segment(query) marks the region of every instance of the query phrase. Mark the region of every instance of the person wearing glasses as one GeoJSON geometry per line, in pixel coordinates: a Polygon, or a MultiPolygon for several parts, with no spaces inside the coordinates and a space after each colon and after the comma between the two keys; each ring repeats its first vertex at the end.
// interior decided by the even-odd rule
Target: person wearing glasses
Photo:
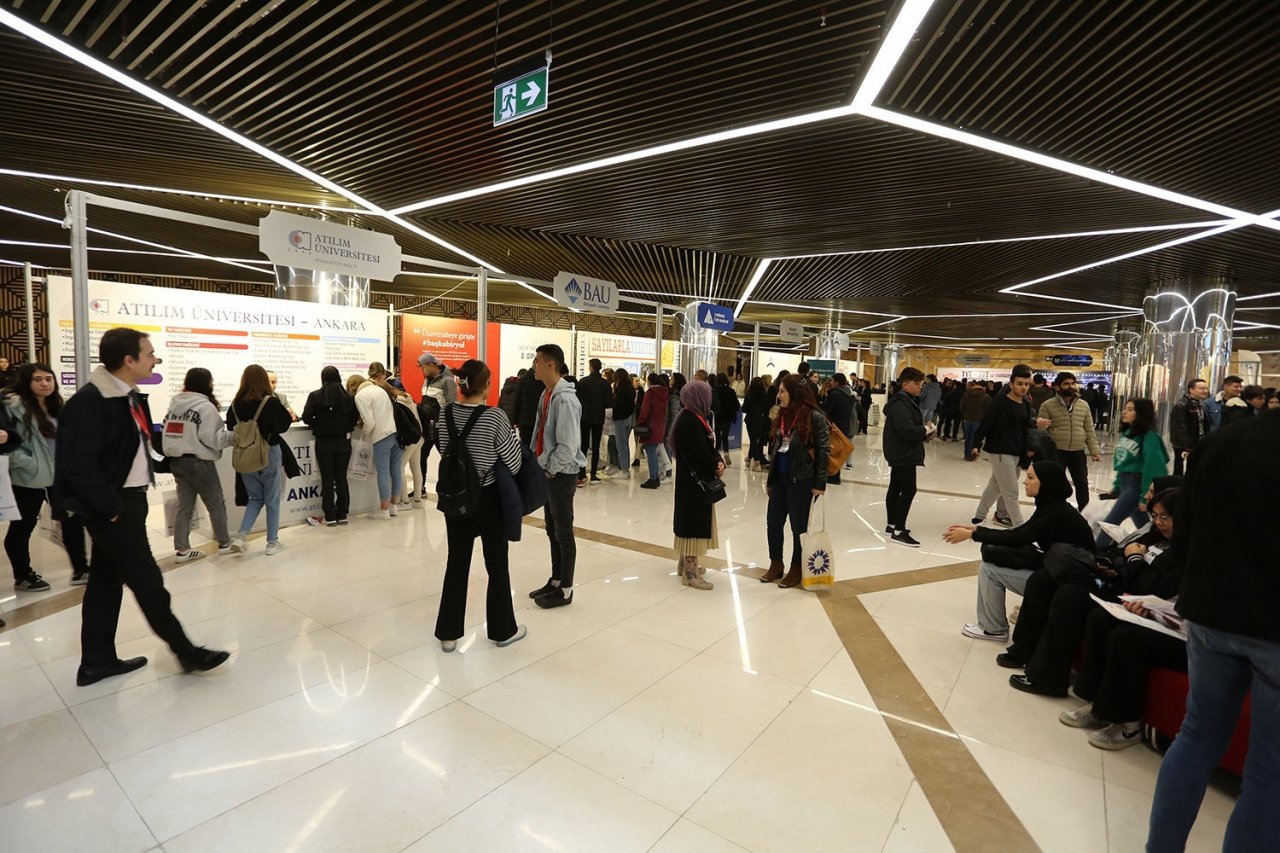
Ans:
{"type": "Polygon", "coordinates": [[[1122,558],[1096,564],[1093,578],[1055,577],[1048,566],[1028,580],[1021,611],[1013,637],[1013,645],[996,659],[999,665],[1010,668],[1026,667],[1024,673],[1011,676],[1009,685],[1024,692],[1061,697],[1066,697],[1072,660],[1083,638],[1090,614],[1099,607],[1091,596],[1095,594],[1114,600],[1122,593],[1134,595],[1154,595],[1167,600],[1178,596],[1184,562],[1172,547],[1173,521],[1179,490],[1171,489],[1155,495],[1149,508],[1153,529],[1146,537],[1125,546],[1122,558]]]}

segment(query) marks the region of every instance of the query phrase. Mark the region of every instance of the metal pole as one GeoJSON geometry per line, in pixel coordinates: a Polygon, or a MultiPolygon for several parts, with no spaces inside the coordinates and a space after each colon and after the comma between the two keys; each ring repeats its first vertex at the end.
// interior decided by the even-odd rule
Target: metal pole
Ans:
{"type": "Polygon", "coordinates": [[[760,375],[760,366],[759,362],[760,350],[760,322],[754,323],[753,342],[751,365],[751,374],[752,378],[760,375]]]}
{"type": "Polygon", "coordinates": [[[662,357],[663,335],[664,310],[662,305],[658,305],[656,309],[655,332],[655,353],[654,372],[659,374],[662,370],[662,357]]]}
{"type": "Polygon", "coordinates": [[[477,345],[478,349],[477,358],[483,361],[486,357],[487,349],[487,318],[488,296],[488,284],[487,269],[479,268],[477,276],[477,345]]]}
{"type": "Polygon", "coordinates": [[[394,363],[395,323],[396,313],[393,302],[388,311],[387,342],[387,363],[388,369],[393,375],[397,373],[398,364],[394,363]]]}
{"type": "Polygon", "coordinates": [[[67,218],[64,222],[64,227],[70,230],[70,260],[72,279],[74,358],[77,387],[84,386],[88,381],[90,369],[90,331],[88,315],[89,300],[87,270],[87,214],[86,195],[83,191],[71,190],[67,197],[67,218]]]}
{"type": "Polygon", "coordinates": [[[31,263],[27,261],[24,265],[24,281],[26,304],[27,342],[27,363],[37,363],[36,342],[34,319],[34,303],[32,269],[31,263]]]}

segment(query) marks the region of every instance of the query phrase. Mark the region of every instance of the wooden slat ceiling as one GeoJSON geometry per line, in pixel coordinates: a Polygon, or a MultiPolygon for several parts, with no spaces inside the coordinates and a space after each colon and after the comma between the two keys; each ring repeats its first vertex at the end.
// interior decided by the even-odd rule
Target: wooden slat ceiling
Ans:
{"type": "MultiPolygon", "coordinates": [[[[896,11],[894,0],[631,2],[624,0],[344,0],[286,3],[276,0],[0,0],[17,15],[385,209],[651,146],[848,104],[896,11]],[[490,127],[494,80],[551,49],[550,109],[500,128],[490,127]]],[[[514,275],[548,280],[561,268],[587,272],[675,306],[699,297],[735,304],[761,258],[1200,222],[1212,215],[860,117],[846,117],[683,151],[431,207],[410,215],[411,222],[514,275]]],[[[1272,0],[1111,0],[1106,4],[1073,0],[937,0],[878,100],[891,109],[1257,213],[1279,208],[1280,20],[1272,0]]],[[[343,207],[350,201],[8,30],[0,30],[0,168],[343,207]]],[[[1000,288],[1187,234],[1167,231],[775,261],[742,314],[743,323],[794,318],[855,329],[894,314],[930,315],[894,324],[903,335],[1041,334],[1035,327],[1089,307],[998,293],[1000,288]],[[978,313],[1024,315],[988,322],[963,318],[978,313]]],[[[1244,295],[1280,290],[1280,234],[1253,227],[1037,285],[1046,294],[1135,306],[1152,279],[1172,275],[1232,274],[1244,295]]],[[[0,175],[0,204],[60,218],[62,192],[74,188],[250,223],[270,207],[0,175]]],[[[257,257],[251,238],[96,210],[94,224],[212,255],[257,257]]],[[[94,252],[93,267],[173,275],[238,274],[207,262],[94,252]]],[[[354,224],[392,231],[407,252],[457,263],[466,259],[379,217],[339,214],[354,224]]],[[[0,239],[66,244],[60,226],[0,211],[0,239]]],[[[0,245],[0,257],[66,266],[66,250],[0,245]]],[[[393,288],[430,297],[449,289],[449,280],[405,276],[393,288]]],[[[546,302],[522,287],[496,284],[504,299],[546,302]]],[[[1116,321],[1100,318],[1081,329],[1105,334],[1116,321]]],[[[127,246],[95,235],[93,246],[127,246]]]]}

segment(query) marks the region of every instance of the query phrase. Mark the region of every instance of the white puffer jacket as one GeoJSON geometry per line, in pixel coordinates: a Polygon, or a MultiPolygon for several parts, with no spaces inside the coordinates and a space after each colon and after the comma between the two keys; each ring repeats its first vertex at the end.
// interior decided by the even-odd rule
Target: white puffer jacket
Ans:
{"type": "Polygon", "coordinates": [[[373,382],[366,381],[358,388],[355,399],[364,437],[373,443],[396,433],[395,421],[391,398],[387,392],[373,382]]]}

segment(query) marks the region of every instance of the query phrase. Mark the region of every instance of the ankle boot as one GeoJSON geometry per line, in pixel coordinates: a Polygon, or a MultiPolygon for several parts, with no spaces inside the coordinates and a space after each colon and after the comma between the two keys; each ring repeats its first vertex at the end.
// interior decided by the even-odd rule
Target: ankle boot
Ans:
{"type": "Polygon", "coordinates": [[[782,578],[784,573],[782,560],[771,560],[770,565],[766,573],[759,579],[763,583],[771,583],[776,582],[782,578]]]}
{"type": "Polygon", "coordinates": [[[713,589],[713,585],[701,577],[696,562],[685,562],[682,572],[682,583],[694,589],[703,590],[709,590],[713,589]]]}
{"type": "Polygon", "coordinates": [[[793,564],[788,571],[785,577],[778,584],[779,588],[792,588],[800,585],[802,578],[801,568],[799,564],[793,564]]]}

